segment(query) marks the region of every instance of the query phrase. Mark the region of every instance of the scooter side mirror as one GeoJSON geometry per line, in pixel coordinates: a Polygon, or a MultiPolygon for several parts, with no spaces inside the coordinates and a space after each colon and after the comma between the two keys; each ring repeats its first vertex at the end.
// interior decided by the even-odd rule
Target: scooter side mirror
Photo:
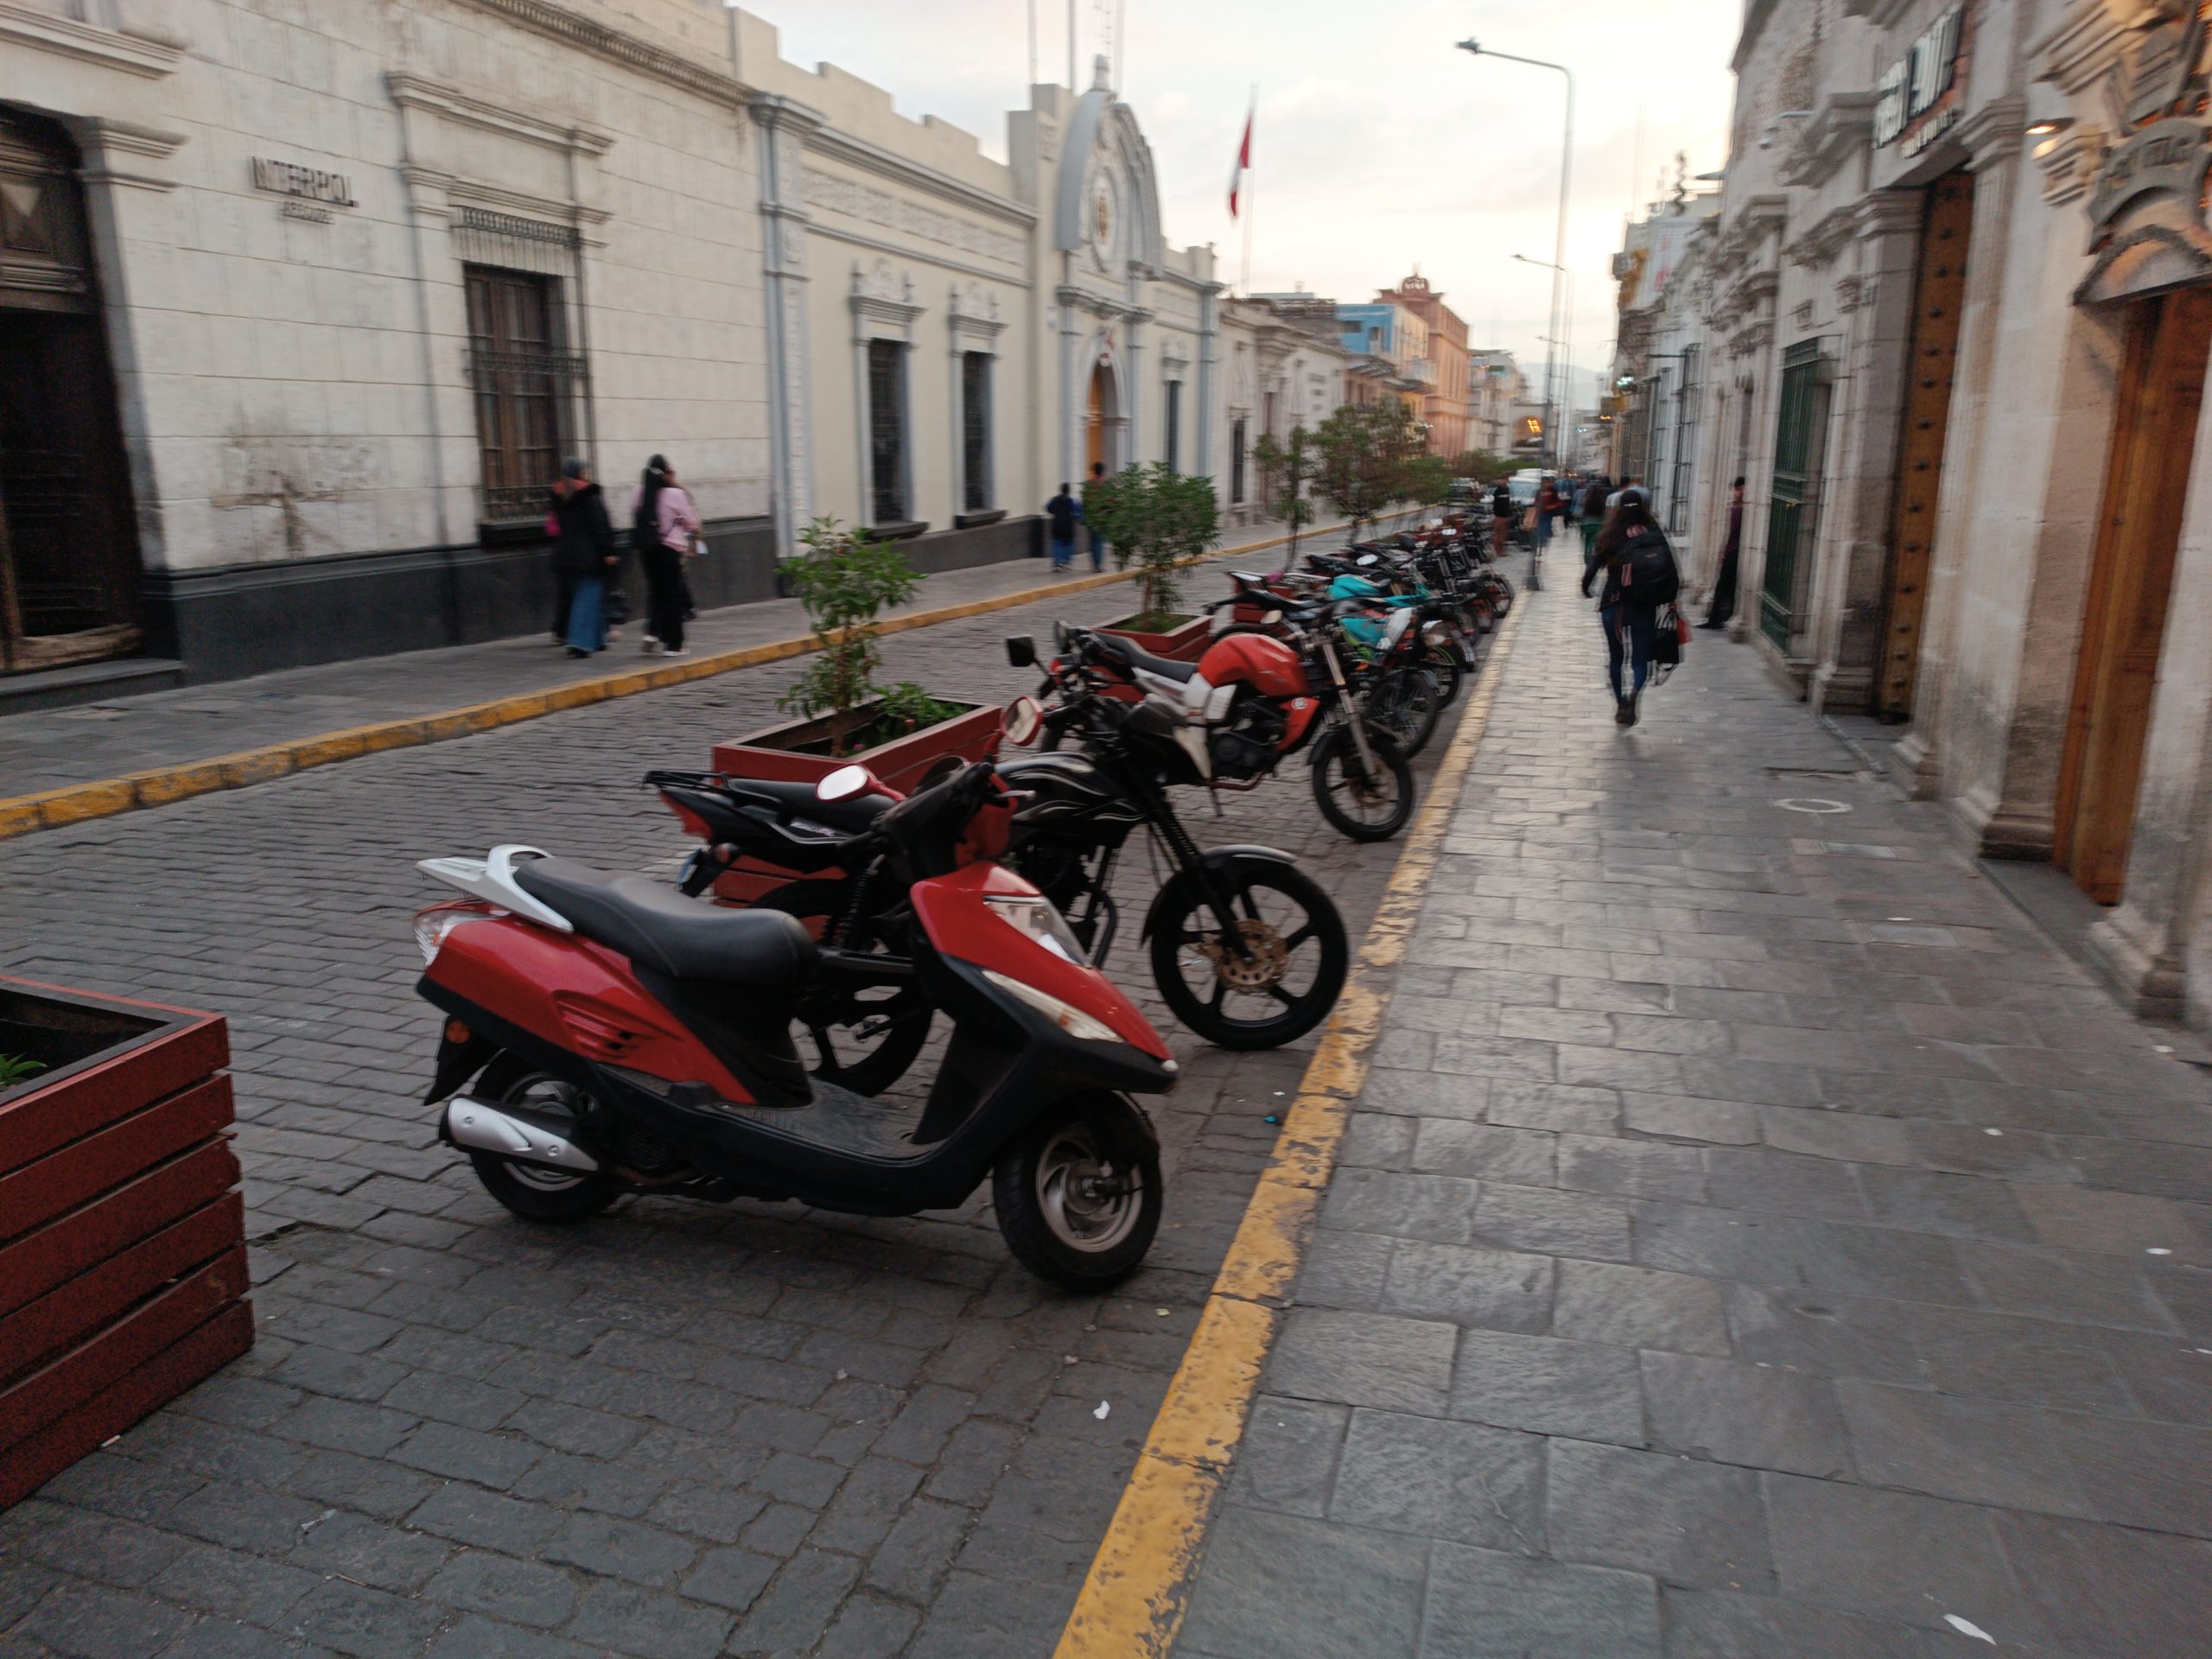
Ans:
{"type": "Polygon", "coordinates": [[[1034,639],[1029,635],[1008,636],[1004,642],[1008,665],[1016,668],[1033,667],[1039,662],[1034,639]]]}
{"type": "Polygon", "coordinates": [[[815,791],[817,799],[824,803],[843,801],[874,787],[874,780],[868,768],[856,765],[849,765],[834,769],[818,781],[815,791]]]}
{"type": "Polygon", "coordinates": [[[1042,709],[1033,697],[1022,695],[1007,706],[1002,721],[1002,728],[1007,741],[1017,747],[1027,747],[1035,741],[1043,725],[1042,709]]]}
{"type": "Polygon", "coordinates": [[[1279,608],[1268,610],[1261,618],[1262,626],[1272,626],[1282,622],[1284,613],[1279,608]]]}

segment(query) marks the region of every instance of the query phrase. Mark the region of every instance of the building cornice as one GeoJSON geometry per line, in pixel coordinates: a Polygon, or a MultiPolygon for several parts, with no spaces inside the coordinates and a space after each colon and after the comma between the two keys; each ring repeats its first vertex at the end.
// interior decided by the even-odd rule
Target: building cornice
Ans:
{"type": "Polygon", "coordinates": [[[1992,165],[2017,159],[2027,123],[2026,99],[2017,94],[1991,100],[1954,128],[1953,137],[1968,153],[1970,168],[1978,172],[1989,168],[1992,165]]]}
{"type": "Polygon", "coordinates": [[[531,112],[496,105],[456,88],[408,72],[387,72],[386,82],[393,103],[404,108],[422,108],[459,124],[499,132],[559,151],[579,150],[593,156],[604,155],[614,143],[612,136],[596,129],[550,119],[531,112]]]}
{"type": "Polygon", "coordinates": [[[2117,7],[2106,0],[2077,0],[2068,14],[2050,30],[2028,44],[2024,54],[2035,79],[2053,83],[2069,96],[2078,96],[2094,86],[2120,60],[2126,44],[2139,28],[2159,16],[2155,7],[2144,3],[2117,7]]]}
{"type": "Polygon", "coordinates": [[[1038,217],[1033,208],[899,155],[825,124],[808,135],[807,145],[810,156],[831,158],[902,185],[931,194],[945,200],[1025,226],[1033,226],[1038,217]]]}
{"type": "Polygon", "coordinates": [[[1792,264],[1808,268],[1829,265],[1852,238],[1861,203],[1853,202],[1831,209],[1783,251],[1792,264]]]}
{"type": "Polygon", "coordinates": [[[159,78],[174,72],[185,53],[183,43],[157,33],[102,27],[8,0],[0,0],[0,46],[26,48],[71,57],[141,77],[159,78]]]}
{"type": "Polygon", "coordinates": [[[1795,148],[1779,171],[1783,183],[1817,188],[1852,158],[1866,155],[1871,147],[1873,111],[1878,95],[1872,90],[1831,93],[1815,116],[1799,136],[1795,148]]]}
{"type": "Polygon", "coordinates": [[[466,0],[467,3],[550,39],[623,65],[641,73],[681,87],[709,101],[734,108],[746,105],[754,93],[734,76],[695,61],[647,40],[547,0],[466,0]]]}

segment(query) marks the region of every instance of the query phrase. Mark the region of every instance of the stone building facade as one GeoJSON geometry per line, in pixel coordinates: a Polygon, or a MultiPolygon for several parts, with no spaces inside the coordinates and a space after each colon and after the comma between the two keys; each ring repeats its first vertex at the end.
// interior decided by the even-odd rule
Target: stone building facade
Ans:
{"type": "Polygon", "coordinates": [[[1739,84],[1720,210],[1680,281],[1702,319],[1704,448],[1688,515],[1697,544],[1713,547],[1731,474],[1749,476],[1739,629],[1787,685],[1827,709],[1891,721],[1898,776],[1948,806],[1985,856],[2050,861],[2105,909],[2087,944],[2113,981],[2145,1010],[2212,1024],[2212,423],[2199,419],[2212,340],[2212,229],[2206,222],[2208,24],[2198,0],[1840,0],[1801,7],[1751,0],[1734,60],[1739,84]]]}
{"type": "Polygon", "coordinates": [[[1420,417],[1427,427],[1429,450],[1433,454],[1456,458],[1470,447],[1468,326],[1417,271],[1376,297],[1420,317],[1427,340],[1427,357],[1433,370],[1433,382],[1423,385],[1420,417]]]}
{"type": "Polygon", "coordinates": [[[1166,243],[1149,146],[1102,70],[1086,90],[1039,86],[1009,118],[1005,162],[944,123],[895,115],[888,94],[842,73],[784,63],[772,29],[715,0],[306,0],[276,10],[240,0],[13,0],[0,13],[0,694],[72,677],[102,685],[203,677],[545,629],[544,488],[567,454],[594,463],[620,519],[646,455],[665,453],[707,515],[715,556],[694,567],[702,603],[766,596],[804,526],[823,513],[906,537],[925,570],[1029,552],[1041,502],[1090,464],[1160,460],[1225,479],[1230,451],[1213,254],[1166,243]]]}

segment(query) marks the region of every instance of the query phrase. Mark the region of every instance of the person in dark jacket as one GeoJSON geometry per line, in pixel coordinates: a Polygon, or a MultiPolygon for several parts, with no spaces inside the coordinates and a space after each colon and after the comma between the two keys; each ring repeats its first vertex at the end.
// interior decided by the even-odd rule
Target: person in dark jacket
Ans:
{"type": "Polygon", "coordinates": [[[554,556],[556,570],[574,582],[565,638],[569,656],[581,659],[605,648],[608,635],[605,608],[607,584],[620,562],[615,537],[600,486],[591,480],[587,462],[573,458],[565,464],[562,478],[553,486],[551,510],[557,526],[554,556]]]}
{"type": "MultiPolygon", "coordinates": [[[[1093,572],[1103,572],[1105,561],[1110,549],[1095,524],[1090,527],[1090,552],[1093,572]]],[[[1094,485],[1103,485],[1107,476],[1107,469],[1103,462],[1093,462],[1090,467],[1090,475],[1084,486],[1084,499],[1086,520],[1090,493],[1094,485]]]]}
{"type": "Polygon", "coordinates": [[[1515,507],[1508,482],[1502,478],[1495,485],[1491,497],[1491,514],[1492,553],[1494,557],[1503,557],[1506,550],[1515,517],[1515,507]]]}
{"type": "Polygon", "coordinates": [[[1069,569],[1075,553],[1077,526],[1085,515],[1083,504],[1072,493],[1069,484],[1063,482],[1058,493],[1045,505],[1052,550],[1052,569],[1056,575],[1069,569]]]}
{"type": "Polygon", "coordinates": [[[1605,480],[1592,477],[1583,493],[1580,505],[1580,523],[1586,568],[1595,556],[1595,543],[1604,525],[1608,491],[1605,480]]]}
{"type": "Polygon", "coordinates": [[[1637,723],[1641,692],[1648,679],[1656,640],[1658,609],[1674,596],[1667,591],[1652,592],[1648,582],[1641,594],[1629,577],[1639,554],[1655,547],[1672,563],[1672,552],[1641,495],[1630,493],[1612,510],[1596,544],[1596,558],[1586,567],[1581,587],[1586,598],[1591,594],[1593,582],[1602,579],[1598,607],[1607,644],[1609,683],[1617,702],[1616,723],[1627,727],[1637,723]],[[1623,673],[1624,656],[1632,670],[1632,681],[1624,691],[1623,673]]]}
{"type": "Polygon", "coordinates": [[[1707,618],[1700,627],[1715,630],[1725,628],[1732,618],[1737,605],[1745,499],[1745,479],[1739,475],[1732,480],[1728,513],[1728,525],[1718,572],[1711,596],[1707,618]]]}

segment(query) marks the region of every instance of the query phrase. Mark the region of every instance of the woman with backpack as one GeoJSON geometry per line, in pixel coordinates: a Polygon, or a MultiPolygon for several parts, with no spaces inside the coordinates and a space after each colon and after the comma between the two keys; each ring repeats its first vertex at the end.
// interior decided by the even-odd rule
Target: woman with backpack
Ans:
{"type": "Polygon", "coordinates": [[[600,486],[591,479],[588,465],[582,459],[570,459],[553,487],[550,517],[555,532],[554,561],[556,572],[566,579],[570,595],[564,639],[569,657],[582,658],[604,649],[609,635],[605,603],[608,584],[620,566],[619,550],[600,486]]]}
{"type": "Polygon", "coordinates": [[[632,500],[632,545],[639,552],[648,586],[648,615],[644,652],[684,657],[685,623],[690,605],[683,568],[703,532],[698,512],[664,456],[656,454],[650,458],[632,500]]]}
{"type": "Polygon", "coordinates": [[[1594,561],[1586,569],[1581,591],[1589,597],[1594,582],[1603,578],[1598,608],[1607,641],[1610,683],[1617,702],[1617,723],[1627,728],[1637,723],[1640,695],[1649,677],[1662,608],[1679,594],[1680,575],[1673,553],[1641,493],[1626,493],[1599,534],[1594,561]],[[1633,673],[1624,691],[1623,671],[1624,656],[1633,673]]]}

